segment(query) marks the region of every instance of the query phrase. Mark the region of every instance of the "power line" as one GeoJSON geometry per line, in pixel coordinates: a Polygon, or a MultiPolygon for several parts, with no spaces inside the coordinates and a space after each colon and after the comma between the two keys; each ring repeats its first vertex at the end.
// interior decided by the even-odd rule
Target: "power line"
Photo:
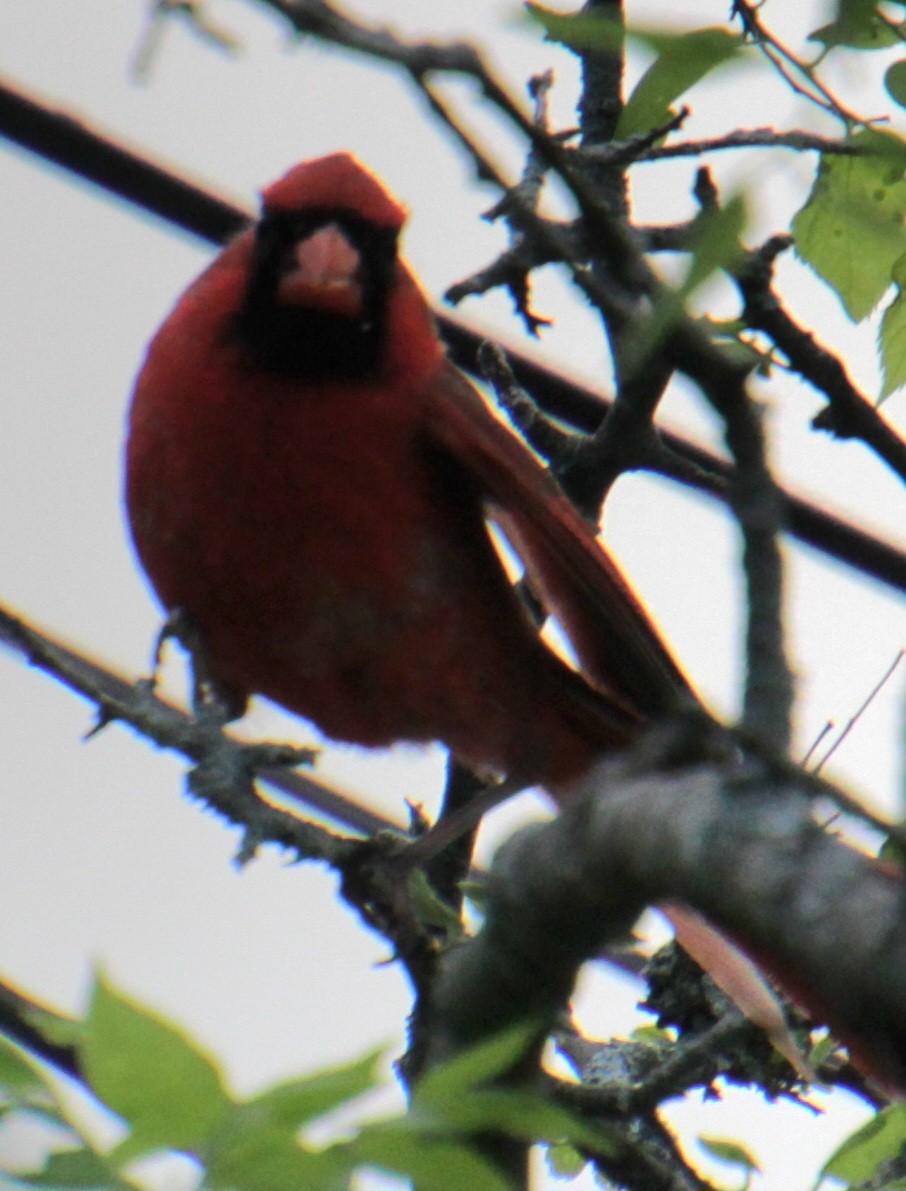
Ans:
{"type": "MultiPolygon", "coordinates": [[[[252,213],[161,165],[75,117],[0,79],[0,133],[15,143],[157,216],[214,244],[222,244],[250,221],[252,213]]],[[[901,592],[906,592],[906,551],[786,491],[787,530],[794,537],[842,563],[901,592]]],[[[588,431],[599,424],[610,403],[607,398],[517,352],[506,351],[516,376],[546,410],[588,431]]],[[[671,478],[726,503],[725,482],[732,469],[725,460],[682,437],[663,430],[663,438],[675,453],[695,463],[703,474],[697,479],[664,470],[671,478]]],[[[447,313],[435,312],[453,360],[472,374],[478,375],[477,352],[484,337],[447,313]]]]}

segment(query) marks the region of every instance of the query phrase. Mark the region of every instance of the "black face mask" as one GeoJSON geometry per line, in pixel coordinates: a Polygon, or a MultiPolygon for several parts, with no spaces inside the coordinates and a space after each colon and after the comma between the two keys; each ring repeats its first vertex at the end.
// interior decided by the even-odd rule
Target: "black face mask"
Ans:
{"type": "Polygon", "coordinates": [[[236,332],[253,364],[290,378],[354,380],[368,379],[378,373],[385,343],[388,293],[396,261],[397,229],[378,226],[345,209],[319,208],[297,213],[281,212],[266,214],[257,225],[251,276],[236,323],[236,332]],[[321,228],[334,223],[361,258],[357,280],[361,288],[361,310],[355,317],[331,310],[280,303],[277,292],[282,277],[292,264],[296,247],[321,228]]]}

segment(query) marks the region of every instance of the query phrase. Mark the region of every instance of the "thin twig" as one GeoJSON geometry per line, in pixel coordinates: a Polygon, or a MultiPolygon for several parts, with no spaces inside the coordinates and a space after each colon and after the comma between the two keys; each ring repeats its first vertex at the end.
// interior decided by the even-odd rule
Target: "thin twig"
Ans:
{"type": "Polygon", "coordinates": [[[813,772],[819,774],[824,766],[854,728],[860,719],[895,672],[906,654],[906,649],[901,649],[887,669],[856,711],[850,718],[837,738],[814,768],[813,772]]]}
{"type": "Polygon", "coordinates": [[[802,759],[801,764],[803,768],[807,769],[809,762],[819,747],[821,743],[826,737],[835,727],[834,721],[828,720],[820,730],[805,754],[802,759]]]}
{"type": "Polygon", "coordinates": [[[749,0],[734,0],[732,12],[740,18],[745,33],[774,67],[795,93],[801,95],[848,125],[865,125],[872,122],[849,110],[819,78],[813,65],[806,62],[776,37],[762,21],[758,11],[762,3],[749,0]]]}
{"type": "MultiPolygon", "coordinates": [[[[518,202],[520,208],[537,214],[547,166],[533,147],[530,151],[519,183],[504,195],[483,217],[490,222],[503,218],[509,228],[510,248],[496,261],[496,279],[493,284],[503,285],[510,292],[515,308],[530,335],[537,336],[540,328],[551,325],[551,320],[532,311],[530,304],[530,274],[536,263],[534,249],[535,243],[521,228],[522,221],[509,219],[513,204],[518,202]]],[[[553,84],[553,72],[549,71],[530,80],[529,91],[534,103],[534,121],[538,128],[549,134],[549,93],[553,84]]],[[[446,296],[449,301],[456,302],[470,293],[483,292],[473,280],[448,289],[446,296]]]]}
{"type": "MultiPolygon", "coordinates": [[[[865,151],[864,147],[850,141],[797,130],[782,132],[766,127],[746,130],[740,129],[721,136],[667,145],[654,145],[635,159],[640,162],[650,162],[681,157],[698,157],[709,153],[742,148],[785,148],[801,152],[816,151],[827,154],[848,155],[859,155],[865,151]]],[[[594,153],[594,149],[583,151],[590,156],[594,153]]]]}
{"type": "Polygon", "coordinates": [[[373,25],[354,20],[324,0],[260,0],[261,4],[274,10],[285,18],[298,34],[315,36],[382,61],[397,64],[416,76],[434,72],[450,72],[470,77],[482,82],[487,72],[479,51],[469,43],[460,41],[410,41],[398,36],[390,27],[373,25]]]}

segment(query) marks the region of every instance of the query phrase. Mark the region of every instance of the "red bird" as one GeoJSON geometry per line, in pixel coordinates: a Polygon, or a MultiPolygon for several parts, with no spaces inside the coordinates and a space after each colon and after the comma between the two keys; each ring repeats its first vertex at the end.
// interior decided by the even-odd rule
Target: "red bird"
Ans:
{"type": "Polygon", "coordinates": [[[126,498],[136,550],[165,608],[183,610],[198,633],[206,665],[240,707],[251,693],[261,694],[313,722],[334,739],[375,747],[398,741],[441,741],[465,764],[554,789],[580,773],[600,751],[629,743],[647,720],[692,699],[688,683],[618,567],[530,450],[494,415],[471,383],[446,359],[427,301],[397,249],[406,211],[352,155],[340,153],[299,164],[264,192],[262,219],[232,242],[185,293],[152,342],[133,397],[127,452],[126,498]],[[581,674],[544,645],[508,579],[487,528],[495,522],[521,558],[534,587],[569,639],[581,674]]]}
{"type": "MultiPolygon", "coordinates": [[[[230,244],[182,297],[152,342],[134,394],[127,447],[126,499],[136,550],[165,608],[184,612],[198,637],[205,666],[238,709],[256,692],[311,721],[332,738],[368,746],[439,740],[463,763],[557,792],[605,750],[631,743],[648,720],[694,701],[690,686],[614,561],[530,450],[494,415],[471,383],[446,358],[426,299],[397,250],[406,211],[352,155],[336,154],[298,165],[264,192],[262,219],[230,244]],[[578,673],[546,645],[508,580],[489,531],[489,523],[500,527],[578,659],[578,673]]],[[[686,909],[673,909],[678,936],[796,1064],[781,1015],[746,961],[686,909]]]]}

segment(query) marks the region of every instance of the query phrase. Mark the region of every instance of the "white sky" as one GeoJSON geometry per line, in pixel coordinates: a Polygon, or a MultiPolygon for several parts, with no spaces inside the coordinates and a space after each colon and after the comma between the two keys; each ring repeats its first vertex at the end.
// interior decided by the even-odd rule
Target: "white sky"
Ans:
{"type": "MultiPolygon", "coordinates": [[[[82,745],[91,718],[85,705],[0,652],[0,869],[5,912],[0,923],[0,970],[33,994],[65,1009],[79,1010],[95,959],[126,987],[184,1023],[224,1057],[235,1086],[248,1092],[271,1080],[360,1053],[379,1039],[400,1045],[409,994],[385,949],[337,902],[335,878],[314,866],[289,867],[271,851],[238,873],[231,863],[238,837],[181,796],[183,766],[117,727],[82,745]]],[[[6,283],[0,293],[0,601],[129,673],[144,673],[159,615],[129,553],[120,506],[120,453],[125,403],[145,344],[180,291],[210,257],[209,248],[0,142],[0,258],[6,283]]],[[[145,87],[128,79],[146,8],[139,0],[35,0],[0,6],[0,71],[243,202],[297,159],[344,147],[355,150],[413,207],[407,253],[432,295],[491,259],[503,235],[477,218],[497,196],[475,185],[467,162],[424,112],[399,74],[310,41],[293,44],[275,20],[240,0],[211,0],[211,13],[241,38],[245,52],[232,61],[173,25],[145,87]]],[[[740,611],[733,528],[715,507],[665,484],[634,478],[622,480],[608,510],[606,532],[707,700],[730,713],[738,691],[740,611]]],[[[844,723],[887,666],[906,636],[902,600],[801,548],[789,549],[791,642],[800,679],[799,738],[803,749],[829,717],[844,723]]],[[[820,403],[804,386],[782,379],[770,387],[777,465],[789,484],[903,542],[902,492],[867,450],[816,436],[807,425],[820,403]]],[[[842,1096],[822,1118],[790,1106],[765,1110],[757,1096],[734,1095],[703,1113],[684,1105],[670,1115],[688,1130],[747,1139],[763,1162],[765,1191],[803,1189],[860,1111],[842,1096]]],[[[514,87],[553,62],[558,72],[556,118],[572,123],[577,73],[569,57],[518,26],[515,3],[370,0],[356,9],[411,32],[466,34],[489,45],[514,87]]],[[[903,675],[874,704],[835,761],[834,774],[884,810],[898,814],[902,788],[903,675]]],[[[387,756],[331,748],[320,771],[398,817],[406,796],[436,807],[443,761],[437,753],[402,748],[387,756]]],[[[703,90],[687,132],[697,136],[741,125],[803,126],[808,111],[762,72],[748,70],[703,90]]],[[[802,268],[785,259],[779,272],[795,312],[845,355],[853,375],[872,393],[877,389],[872,326],[854,328],[802,268]]],[[[597,324],[550,269],[537,286],[536,306],[559,320],[539,349],[555,362],[606,385],[597,324]]],[[[782,227],[808,189],[811,161],[778,154],[713,159],[722,179],[756,185],[762,206],[753,238],[782,227]]],[[[663,222],[690,214],[692,165],[679,163],[640,174],[635,193],[639,218],[663,222]]],[[[602,1034],[631,1030],[636,988],[595,974],[582,997],[584,1021],[602,1034]]],[[[887,109],[876,58],[837,74],[872,115],[887,109]]],[[[768,4],[763,15],[790,38],[819,24],[819,3],[768,4]]],[[[472,88],[451,88],[512,169],[520,164],[519,145],[475,106],[472,88]]],[[[698,401],[678,391],[665,409],[672,424],[713,441],[714,426],[698,401]]],[[[468,302],[460,311],[518,342],[523,338],[504,298],[468,302]]],[[[248,733],[311,741],[310,729],[261,705],[248,717],[248,733]]],[[[628,6],[640,24],[680,14],[681,6],[650,0],[628,6]]],[[[704,0],[694,7],[697,24],[724,22],[726,0],[704,0]]],[[[527,809],[499,811],[490,840],[527,809]]],[[[902,426],[906,405],[899,395],[886,408],[902,426]]]]}

